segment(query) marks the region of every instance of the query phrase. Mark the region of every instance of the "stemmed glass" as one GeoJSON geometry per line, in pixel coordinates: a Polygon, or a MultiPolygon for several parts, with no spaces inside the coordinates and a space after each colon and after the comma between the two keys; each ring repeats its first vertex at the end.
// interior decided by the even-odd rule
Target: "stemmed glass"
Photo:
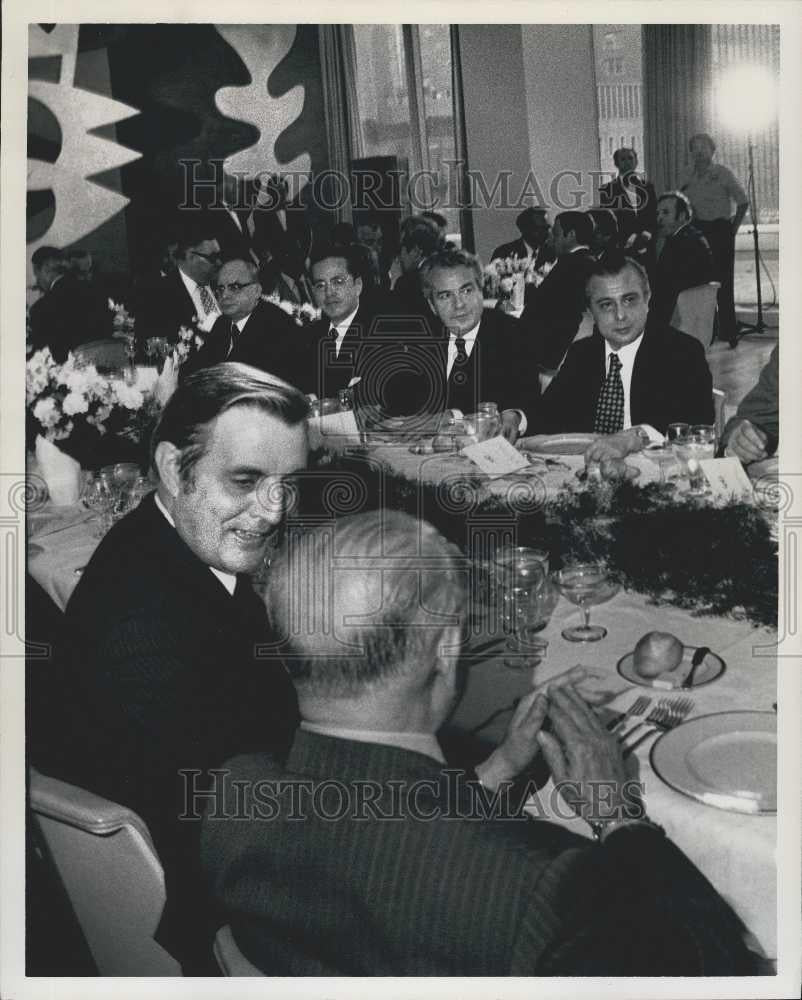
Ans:
{"type": "Polygon", "coordinates": [[[561,632],[563,638],[575,642],[587,642],[598,641],[608,634],[604,626],[590,625],[590,609],[592,605],[601,603],[612,597],[617,588],[609,579],[608,573],[604,563],[577,563],[569,564],[555,574],[554,579],[561,593],[570,601],[580,607],[584,618],[583,625],[568,627],[561,632]]]}
{"type": "Polygon", "coordinates": [[[113,519],[113,511],[116,499],[107,477],[101,474],[94,474],[90,473],[85,483],[82,498],[84,505],[99,515],[99,523],[95,533],[96,538],[103,538],[111,526],[113,519]]]}

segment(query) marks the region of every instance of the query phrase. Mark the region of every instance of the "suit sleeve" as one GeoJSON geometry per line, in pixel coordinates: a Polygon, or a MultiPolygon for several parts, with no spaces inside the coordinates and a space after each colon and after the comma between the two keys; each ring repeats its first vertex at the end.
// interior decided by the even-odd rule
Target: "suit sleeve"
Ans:
{"type": "Polygon", "coordinates": [[[581,425],[584,421],[578,410],[583,393],[587,391],[587,383],[581,350],[576,346],[569,350],[564,362],[557,375],[548,386],[540,400],[536,428],[530,428],[530,432],[547,434],[564,432],[585,431],[592,429],[581,425]]]}
{"type": "Polygon", "coordinates": [[[779,350],[775,347],[769,360],[762,370],[757,383],[744,398],[738,407],[737,414],[727,423],[719,446],[724,447],[735,429],[743,420],[748,420],[767,434],[769,438],[768,447],[770,455],[776,451],[779,437],[779,350]]]}
{"type": "Polygon", "coordinates": [[[532,902],[525,912],[515,944],[512,974],[563,976],[659,976],[744,975],[757,974],[757,960],[743,943],[744,926],[703,875],[661,831],[645,826],[634,826],[612,833],[603,844],[563,853],[543,875],[532,892],[532,902]],[[528,924],[539,917],[542,897],[546,899],[560,926],[551,946],[524,972],[526,941],[531,936],[528,924]]]}

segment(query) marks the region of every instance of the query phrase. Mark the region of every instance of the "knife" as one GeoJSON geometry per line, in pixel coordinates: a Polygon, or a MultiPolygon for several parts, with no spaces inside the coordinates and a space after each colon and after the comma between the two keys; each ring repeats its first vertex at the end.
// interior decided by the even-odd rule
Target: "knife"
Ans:
{"type": "Polygon", "coordinates": [[[708,646],[703,646],[696,649],[691,660],[691,667],[685,679],[681,685],[681,689],[689,689],[693,687],[693,682],[696,670],[703,661],[710,650],[708,646]]]}

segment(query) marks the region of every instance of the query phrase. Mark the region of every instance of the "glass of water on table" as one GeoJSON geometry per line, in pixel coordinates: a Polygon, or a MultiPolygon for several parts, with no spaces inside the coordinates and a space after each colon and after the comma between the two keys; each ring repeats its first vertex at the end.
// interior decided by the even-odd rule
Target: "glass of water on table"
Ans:
{"type": "Polygon", "coordinates": [[[704,496],[707,492],[707,483],[700,462],[715,457],[716,439],[714,427],[706,425],[694,425],[686,436],[679,441],[676,446],[677,453],[687,470],[689,483],[688,494],[692,496],[704,496]]]}

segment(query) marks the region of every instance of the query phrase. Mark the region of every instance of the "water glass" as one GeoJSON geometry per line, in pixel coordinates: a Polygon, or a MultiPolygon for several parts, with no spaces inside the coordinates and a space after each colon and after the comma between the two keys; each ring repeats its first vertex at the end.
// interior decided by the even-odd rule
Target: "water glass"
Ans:
{"type": "Polygon", "coordinates": [[[701,460],[712,459],[715,455],[715,437],[711,438],[706,434],[690,434],[677,445],[677,453],[687,469],[690,488],[687,493],[692,496],[703,496],[707,491],[706,480],[700,464],[701,460]]]}
{"type": "Polygon", "coordinates": [[[688,423],[672,423],[668,425],[666,435],[668,442],[673,444],[686,437],[690,431],[690,426],[688,423]]]}
{"type": "Polygon", "coordinates": [[[102,538],[112,525],[115,500],[113,489],[108,477],[101,473],[95,474],[89,473],[85,483],[82,499],[85,506],[99,515],[99,523],[95,533],[95,537],[102,538]]]}
{"type": "MultiPolygon", "coordinates": [[[[500,433],[501,427],[501,417],[499,412],[497,403],[487,401],[483,402],[479,402],[477,408],[477,416],[487,418],[488,422],[486,436],[488,438],[494,437],[500,433]]],[[[486,439],[480,437],[480,441],[486,439]]]]}

